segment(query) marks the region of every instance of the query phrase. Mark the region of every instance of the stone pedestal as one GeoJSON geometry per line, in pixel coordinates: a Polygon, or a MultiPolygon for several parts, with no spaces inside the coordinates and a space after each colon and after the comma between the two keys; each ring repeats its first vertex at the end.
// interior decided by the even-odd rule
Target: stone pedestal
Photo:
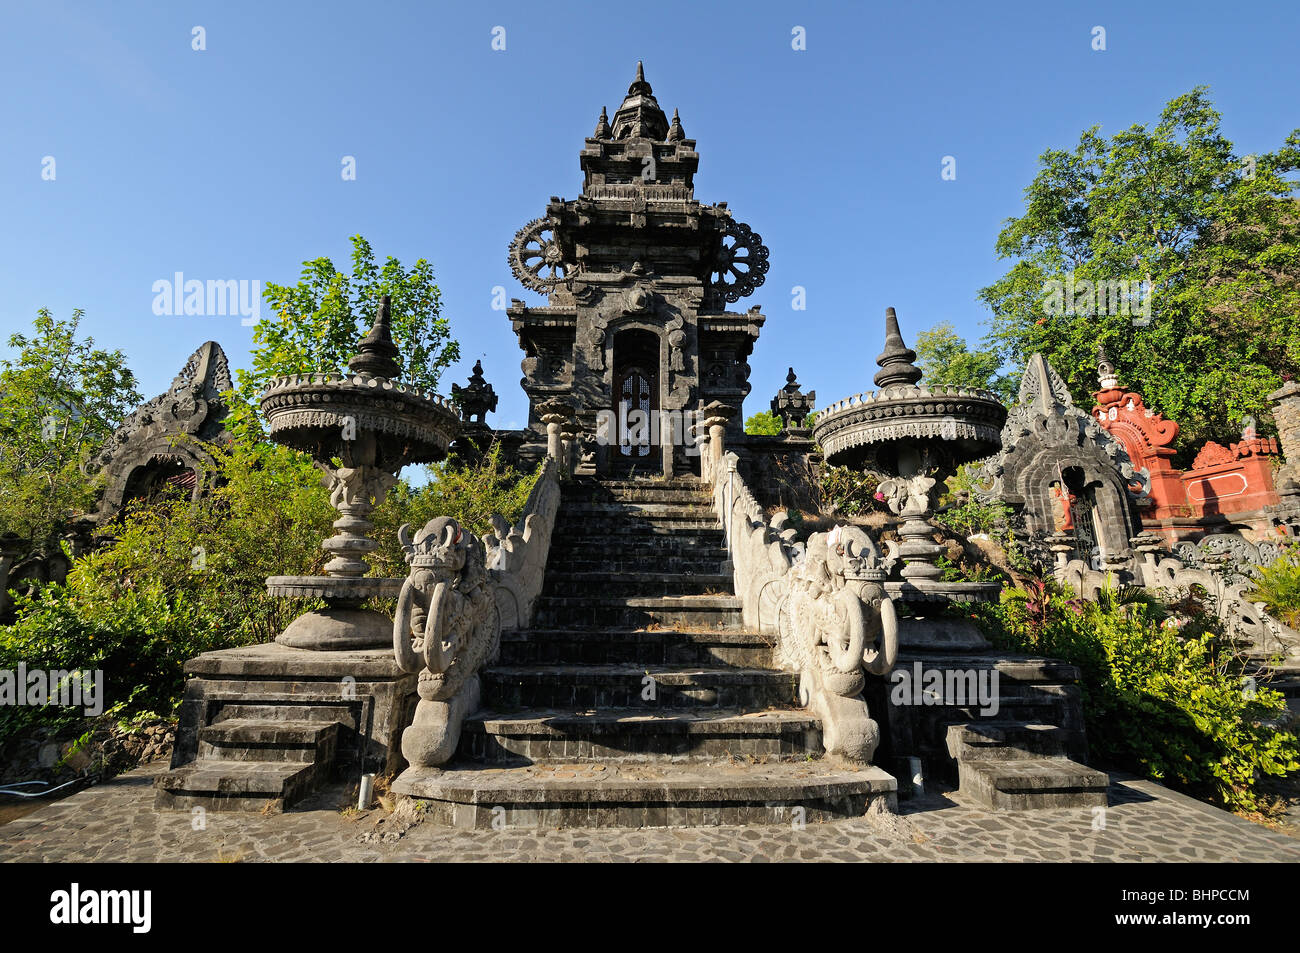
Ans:
{"type": "Polygon", "coordinates": [[[280,810],[332,781],[346,782],[366,773],[396,773],[403,765],[398,746],[402,730],[411,720],[416,700],[416,676],[399,670],[391,649],[321,651],[270,644],[205,653],[186,663],[187,681],[170,771],[156,780],[159,808],[226,810],[280,810]]]}

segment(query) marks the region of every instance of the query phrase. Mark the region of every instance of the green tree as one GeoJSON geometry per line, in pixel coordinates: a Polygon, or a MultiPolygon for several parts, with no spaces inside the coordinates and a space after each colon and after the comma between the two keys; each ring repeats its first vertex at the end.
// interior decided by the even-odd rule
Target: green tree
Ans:
{"type": "Polygon", "coordinates": [[[966,342],[949,322],[941,322],[918,336],[915,347],[923,374],[923,383],[930,385],[943,385],[981,388],[995,392],[1005,401],[1014,398],[1016,383],[1012,376],[998,373],[1003,360],[995,350],[970,351],[966,342]]]}
{"type": "Polygon", "coordinates": [[[1049,150],[1040,157],[1040,171],[1027,189],[1025,213],[1008,221],[996,241],[998,254],[1015,262],[1003,277],[979,293],[992,312],[989,342],[1007,360],[1021,365],[1035,351],[1047,357],[1085,407],[1096,387],[1096,348],[1103,343],[1123,382],[1143,390],[1147,405],[1180,422],[1184,450],[1208,438],[1237,439],[1245,416],[1268,419],[1267,394],[1300,370],[1300,222],[1291,175],[1300,167],[1300,130],[1291,133],[1275,152],[1240,157],[1220,131],[1220,119],[1202,86],[1168,103],[1155,126],[1133,125],[1107,139],[1094,127],[1084,132],[1074,150],[1049,150]]]}
{"type": "Polygon", "coordinates": [[[92,506],[98,485],[81,470],[140,399],[135,379],[121,351],[96,348],[92,337],[77,338],[84,311],[75,309],[70,320],[58,320],[45,308],[37,313],[33,335],[13,334],[7,342],[18,354],[0,361],[0,499],[0,533],[11,532],[39,544],[73,516],[92,506]]]}
{"type": "Polygon", "coordinates": [[[304,262],[300,280],[292,286],[267,282],[266,296],[275,313],[259,321],[255,328],[251,370],[238,370],[237,397],[231,416],[232,432],[254,424],[257,396],[273,377],[298,373],[343,371],[359,339],[371,327],[382,295],[391,296],[391,330],[402,361],[401,380],[435,392],[442,372],[459,358],[459,344],[451,338],[450,322],[441,313],[441,293],[428,260],[420,259],[409,270],[391,255],[381,268],[376,263],[372,245],[359,234],[352,237],[351,274],[339,271],[330,259],[323,257],[304,262]]]}
{"type": "Polygon", "coordinates": [[[777,435],[781,433],[783,426],[782,420],[777,415],[770,411],[762,411],[752,415],[746,419],[744,428],[745,434],[758,435],[777,435]]]}

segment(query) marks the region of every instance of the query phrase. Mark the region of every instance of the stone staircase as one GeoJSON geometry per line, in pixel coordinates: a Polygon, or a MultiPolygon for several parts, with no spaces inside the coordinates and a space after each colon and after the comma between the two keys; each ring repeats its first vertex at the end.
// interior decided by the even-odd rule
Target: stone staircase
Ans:
{"type": "Polygon", "coordinates": [[[910,651],[900,655],[896,670],[974,673],[979,679],[997,673],[997,710],[983,709],[975,699],[950,697],[946,687],[941,698],[928,699],[924,705],[890,707],[890,748],[898,763],[898,775],[906,777],[908,757],[920,758],[923,776],[959,787],[959,793],[981,807],[996,810],[1106,806],[1109,780],[1105,773],[1086,766],[1087,749],[1075,666],[1057,660],[990,652],[910,651]]]}
{"type": "Polygon", "coordinates": [[[390,649],[322,653],[272,644],[202,654],[186,663],[187,681],[171,768],[155,780],[157,808],[226,811],[281,811],[332,782],[353,780],[364,771],[380,772],[397,767],[392,754],[400,727],[409,723],[414,707],[415,676],[398,671],[390,649]]]}
{"type": "Polygon", "coordinates": [[[696,479],[602,481],[579,479],[566,484],[533,629],[504,633],[498,661],[482,672],[482,706],[463,725],[457,757],[442,770],[408,771],[393,790],[424,799],[429,818],[458,827],[694,826],[720,824],[811,822],[892,808],[897,782],[881,769],[823,761],[820,723],[797,706],[797,677],[774,667],[770,639],[742,629],[740,603],[722,569],[726,553],[707,489],[696,479]]]}

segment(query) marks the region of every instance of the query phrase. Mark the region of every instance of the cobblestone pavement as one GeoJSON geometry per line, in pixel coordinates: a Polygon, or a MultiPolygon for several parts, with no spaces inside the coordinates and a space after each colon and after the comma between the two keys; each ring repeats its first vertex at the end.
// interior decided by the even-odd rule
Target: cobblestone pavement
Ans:
{"type": "Polygon", "coordinates": [[[1300,842],[1147,782],[1112,779],[1109,807],[1099,819],[1090,808],[995,814],[965,806],[952,794],[937,794],[904,803],[899,815],[870,816],[798,828],[783,825],[657,830],[551,830],[453,831],[378,810],[358,814],[339,811],[341,792],[327,793],[283,815],[208,813],[206,830],[194,830],[190,813],[154,812],[152,781],[161,764],[136,770],[0,826],[0,861],[573,861],[620,862],[691,861],[1300,861],[1300,842]]]}

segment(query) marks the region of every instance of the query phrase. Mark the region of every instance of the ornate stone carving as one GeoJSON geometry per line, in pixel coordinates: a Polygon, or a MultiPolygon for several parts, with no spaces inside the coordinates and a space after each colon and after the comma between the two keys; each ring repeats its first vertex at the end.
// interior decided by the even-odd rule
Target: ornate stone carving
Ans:
{"type": "Polygon", "coordinates": [[[816,390],[803,394],[794,371],[791,366],[788,371],[786,384],[771,401],[771,412],[782,420],[784,428],[805,429],[805,421],[814,410],[816,397],[816,390]]]}
{"type": "Polygon", "coordinates": [[[519,523],[511,527],[498,513],[491,517],[495,532],[478,539],[449,517],[432,518],[412,539],[408,525],[398,531],[410,570],[400,592],[391,631],[396,662],[404,671],[418,673],[419,700],[413,723],[402,735],[402,752],[413,767],[426,768],[443,764],[454,755],[464,718],[478,707],[480,692],[478,671],[496,657],[501,631],[528,625],[540,591],[560,494],[555,459],[546,460],[519,523]]]}
{"type": "Polygon", "coordinates": [[[733,566],[735,585],[747,626],[777,635],[776,660],[782,668],[800,674],[800,700],[820,717],[826,751],[857,761],[870,761],[879,740],[879,729],[861,695],[866,673],[882,675],[891,670],[897,655],[897,626],[893,604],[881,584],[890,566],[868,535],[858,527],[838,526],[829,533],[814,533],[805,544],[797,543],[781,517],[769,523],[735,467],[737,456],[728,453],[722,465],[712,469],[714,505],[724,524],[733,566]]]}
{"type": "Polygon", "coordinates": [[[186,483],[195,498],[204,490],[203,469],[213,461],[202,444],[226,440],[224,429],[227,408],[222,394],[233,387],[226,357],[218,343],[210,341],[198,347],[164,393],[139,406],[123,422],[88,466],[101,468],[107,483],[94,517],[98,522],[114,518],[134,495],[147,491],[154,479],[166,479],[177,472],[193,471],[195,478],[186,483]]]}
{"type": "Polygon", "coordinates": [[[571,266],[567,263],[555,235],[555,223],[548,218],[539,218],[528,223],[519,229],[511,243],[508,258],[512,272],[520,283],[538,293],[550,293],[572,276],[571,266]]]}
{"type": "Polygon", "coordinates": [[[765,282],[765,277],[769,267],[769,250],[762,243],[761,236],[744,223],[728,220],[719,241],[719,246],[710,273],[710,288],[718,297],[727,302],[735,302],[749,295],[765,282]]]}
{"type": "Polygon", "coordinates": [[[452,388],[453,403],[459,406],[462,418],[467,423],[471,422],[485,426],[485,413],[497,411],[498,399],[493,387],[484,379],[481,361],[476,360],[467,386],[463,388],[453,383],[452,388]]]}

